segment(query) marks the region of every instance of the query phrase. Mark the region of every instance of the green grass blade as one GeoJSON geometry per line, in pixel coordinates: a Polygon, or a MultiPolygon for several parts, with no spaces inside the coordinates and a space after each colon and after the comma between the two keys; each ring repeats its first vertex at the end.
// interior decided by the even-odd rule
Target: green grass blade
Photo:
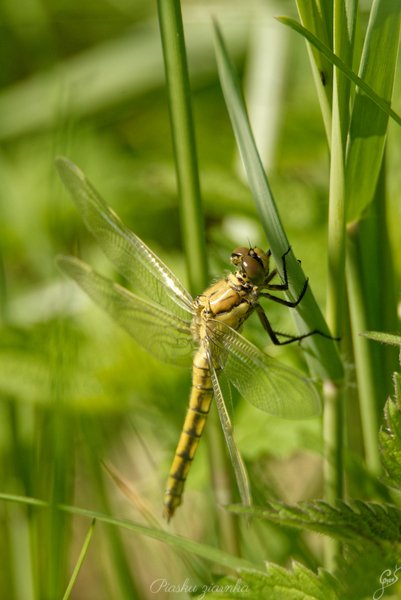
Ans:
{"type": "Polygon", "coordinates": [[[357,75],[335,54],[322,42],[313,34],[300,24],[291,18],[285,17],[277,17],[278,20],[302,35],[306,39],[321,52],[322,52],[331,63],[337,67],[356,85],[367,95],[370,100],[380,108],[382,112],[391,117],[396,122],[401,126],[401,118],[397,113],[392,110],[388,101],[377,93],[362,79],[357,75]]]}
{"type": "MultiPolygon", "coordinates": [[[[331,62],[311,44],[307,44],[307,48],[318,97],[327,138],[330,145],[331,137],[331,102],[333,90],[333,67],[331,62]]],[[[299,16],[304,27],[315,34],[317,38],[324,42],[328,47],[332,47],[333,25],[333,10],[327,10],[327,6],[318,6],[318,4],[309,0],[296,0],[299,16]]]]}
{"type": "MultiPolygon", "coordinates": [[[[194,297],[206,288],[209,280],[208,271],[204,220],[201,197],[195,135],[192,113],[191,96],[180,2],[180,0],[158,0],[158,11],[169,97],[170,115],[179,193],[182,237],[185,254],[190,291],[194,297]]],[[[213,417],[209,426],[212,433],[206,437],[210,454],[217,459],[209,461],[212,480],[216,485],[220,480],[216,472],[216,464],[226,464],[226,480],[232,480],[231,470],[225,459],[225,447],[218,442],[222,435],[220,425],[213,417]]],[[[230,513],[225,512],[219,515],[221,544],[235,553],[239,547],[237,524],[230,513]]],[[[232,481],[230,499],[233,497],[234,482],[232,481]]],[[[220,492],[215,488],[216,498],[220,492]]]]}
{"type": "MultiPolygon", "coordinates": [[[[278,268],[281,269],[282,257],[290,245],[283,228],[280,219],[256,146],[249,122],[241,92],[234,68],[231,63],[220,31],[216,24],[215,31],[216,54],[221,83],[238,146],[261,221],[278,268]]],[[[333,342],[317,335],[307,339],[309,352],[307,358],[312,372],[323,378],[339,379],[342,375],[342,367],[337,351],[333,342]]],[[[323,318],[310,289],[298,308],[298,315],[301,323],[300,331],[309,331],[317,328],[323,331],[328,331],[323,318]]],[[[305,280],[302,269],[292,253],[288,255],[288,270],[291,274],[289,296],[292,300],[297,298],[305,280]]]]}
{"type": "Polygon", "coordinates": [[[96,521],[97,520],[93,519],[86,536],[79,555],[77,562],[75,566],[69,582],[65,593],[62,600],[69,600],[72,590],[85,559],[91,542],[94,531],[96,521]]]}
{"type": "MultiPolygon", "coordinates": [[[[347,221],[356,220],[372,199],[376,188],[386,140],[389,113],[384,111],[362,87],[357,89],[353,108],[347,152],[346,172],[347,208],[347,221]]],[[[401,3],[397,0],[375,0],[372,7],[367,32],[365,37],[359,72],[359,77],[389,105],[392,93],[399,45],[401,18],[401,3]]]]}
{"type": "Polygon", "coordinates": [[[366,331],[367,325],[366,303],[363,292],[363,279],[357,255],[355,236],[348,235],[347,254],[347,275],[349,302],[352,331],[358,386],[360,409],[366,461],[368,468],[378,476],[381,470],[377,433],[379,429],[377,403],[377,384],[375,376],[376,371],[371,346],[366,338],[359,335],[360,331],[366,331]]]}
{"type": "MultiPolygon", "coordinates": [[[[256,564],[244,559],[233,556],[214,547],[194,541],[184,537],[172,534],[161,529],[147,527],[128,519],[123,519],[115,517],[102,513],[69,505],[59,505],[54,507],[60,511],[65,513],[84,517],[117,527],[121,527],[134,532],[168,544],[172,547],[194,554],[202,558],[220,565],[234,570],[245,569],[251,569],[257,572],[265,572],[263,565],[256,564]]],[[[45,509],[49,509],[49,504],[45,501],[34,498],[4,493],[0,493],[0,500],[10,502],[14,502],[37,508],[45,509]]]]}
{"type": "Polygon", "coordinates": [[[204,231],[204,223],[200,191],[196,143],[192,114],[191,95],[189,80],[183,27],[180,4],[179,0],[158,0],[158,9],[168,91],[176,170],[179,190],[182,231],[190,289],[193,295],[199,294],[206,286],[208,281],[206,245],[204,231]]]}
{"type": "MultiPolygon", "coordinates": [[[[332,331],[338,336],[343,336],[343,321],[345,301],[345,152],[349,121],[350,82],[339,68],[334,67],[333,76],[330,169],[328,236],[328,272],[326,317],[332,331]]],[[[325,459],[324,466],[325,498],[330,501],[343,497],[343,404],[344,396],[342,387],[325,385],[324,437],[325,459]]],[[[355,5],[349,1],[346,5],[342,0],[335,0],[333,6],[333,49],[345,64],[352,64],[355,24],[355,5]]],[[[325,560],[328,567],[334,566],[336,557],[339,553],[338,543],[332,540],[325,540],[325,560]]]]}

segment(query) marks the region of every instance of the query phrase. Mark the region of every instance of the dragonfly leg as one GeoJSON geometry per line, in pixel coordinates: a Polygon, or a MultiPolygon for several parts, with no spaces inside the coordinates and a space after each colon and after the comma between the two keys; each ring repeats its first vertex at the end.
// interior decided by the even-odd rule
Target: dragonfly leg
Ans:
{"type": "Polygon", "coordinates": [[[297,336],[295,336],[288,334],[276,332],[273,329],[262,307],[258,303],[255,308],[263,327],[268,334],[274,345],[285,345],[299,341],[298,342],[312,335],[320,335],[328,339],[335,340],[339,340],[339,338],[334,338],[328,334],[324,333],[317,329],[312,330],[304,334],[297,336]],[[284,341],[279,339],[278,336],[288,338],[284,341]]]}
{"type": "MultiPolygon", "coordinates": [[[[277,273],[277,270],[275,269],[271,272],[266,282],[266,289],[273,291],[287,291],[289,288],[289,283],[286,262],[286,255],[290,252],[291,248],[290,246],[287,251],[283,254],[282,259],[283,279],[283,283],[279,284],[271,284],[269,283],[277,273]]],[[[299,304],[306,292],[308,285],[308,279],[306,279],[304,283],[303,287],[296,301],[291,301],[280,298],[268,292],[263,292],[259,295],[262,297],[265,297],[284,305],[288,307],[295,307],[299,304]]]]}

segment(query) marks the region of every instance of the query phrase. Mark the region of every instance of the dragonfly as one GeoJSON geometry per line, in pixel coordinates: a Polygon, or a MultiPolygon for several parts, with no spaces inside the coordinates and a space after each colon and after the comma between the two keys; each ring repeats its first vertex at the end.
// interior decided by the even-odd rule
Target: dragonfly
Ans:
{"type": "Polygon", "coordinates": [[[242,502],[249,507],[252,501],[250,486],[245,466],[234,439],[231,416],[227,405],[231,400],[231,384],[243,398],[262,411],[285,418],[303,418],[320,414],[320,397],[312,381],[259,349],[237,331],[254,311],[273,343],[278,345],[287,344],[320,331],[311,331],[299,336],[280,334],[274,331],[260,303],[260,299],[269,299],[289,307],[297,306],[306,292],[308,279],[294,302],[273,294],[288,290],[288,278],[285,253],[282,258],[282,279],[277,284],[278,270],[270,265],[271,252],[255,247],[238,247],[231,253],[231,262],[235,270],[212,285],[194,299],[179,280],[154,252],[122,222],[115,212],[106,204],[80,169],[67,159],[59,157],[56,162],[60,176],[75,202],[84,222],[116,269],[131,285],[132,291],[101,275],[76,257],[59,256],[57,262],[62,271],[74,280],[84,292],[130,334],[144,349],[164,362],[186,366],[192,361],[192,383],[186,416],[168,477],[164,498],[163,516],[169,521],[182,501],[185,483],[203,432],[214,396],[242,502]]]}

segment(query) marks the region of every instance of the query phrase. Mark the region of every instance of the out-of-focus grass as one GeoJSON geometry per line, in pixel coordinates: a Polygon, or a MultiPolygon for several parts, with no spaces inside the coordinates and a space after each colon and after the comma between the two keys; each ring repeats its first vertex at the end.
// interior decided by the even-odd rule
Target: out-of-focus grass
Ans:
{"type": "MultiPolygon", "coordinates": [[[[55,174],[53,161],[56,154],[66,154],[84,169],[107,200],[133,230],[144,239],[185,282],[185,263],[182,253],[166,96],[162,72],[162,57],[153,3],[141,2],[83,3],[71,0],[67,3],[20,3],[6,2],[1,5],[2,35],[0,109],[0,249],[5,278],[0,278],[3,325],[0,347],[0,491],[35,496],[54,503],[68,503],[137,518],[144,514],[122,494],[102,466],[102,461],[113,464],[155,517],[160,516],[164,483],[184,415],[191,375],[162,365],[145,354],[58,274],[53,258],[58,252],[80,254],[107,274],[110,267],[80,223],[55,174]]],[[[320,304],[324,303],[326,274],[327,150],[302,41],[296,39],[290,47],[281,103],[281,121],[271,181],[284,225],[320,304]]],[[[227,269],[227,258],[233,246],[265,243],[249,194],[234,170],[234,141],[218,84],[207,10],[193,2],[184,4],[184,10],[209,255],[213,277],[227,269]]],[[[0,555],[6,557],[0,572],[0,595],[12,600],[50,599],[63,596],[89,526],[65,514],[0,504],[0,555]]],[[[72,598],[152,598],[148,585],[158,577],[181,582],[187,577],[205,579],[205,567],[165,547],[97,524],[72,598]]],[[[282,429],[274,441],[253,435],[256,416],[243,406],[236,424],[240,446],[256,474],[272,454],[287,456],[300,445],[318,453],[321,443],[315,423],[282,429]]],[[[216,544],[205,448],[201,446],[186,489],[184,504],[172,526],[190,537],[216,544]]],[[[229,10],[222,1],[219,14],[232,55],[244,64],[247,20],[258,19],[257,9],[244,9],[239,3],[229,10]]],[[[290,552],[314,564],[296,534],[279,533],[272,528],[268,546],[259,532],[253,533],[264,556],[286,563],[290,552]]],[[[401,216],[397,201],[398,161],[391,157],[389,197],[395,216],[390,223],[395,241],[401,216]]],[[[274,304],[268,311],[278,330],[291,331],[293,326],[287,312],[274,304]]],[[[266,341],[256,322],[248,324],[245,331],[263,347],[266,341]]],[[[302,367],[302,354],[290,348],[284,359],[302,367]]],[[[269,477],[269,490],[261,486],[260,497],[275,497],[274,476],[269,477]]],[[[398,152],[400,132],[392,128],[389,147],[398,152]]],[[[244,551],[251,558],[256,547],[250,538],[244,551]]]]}

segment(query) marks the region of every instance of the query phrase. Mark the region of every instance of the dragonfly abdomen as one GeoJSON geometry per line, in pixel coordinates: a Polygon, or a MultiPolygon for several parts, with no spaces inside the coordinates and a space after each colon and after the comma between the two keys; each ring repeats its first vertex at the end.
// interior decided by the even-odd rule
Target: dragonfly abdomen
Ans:
{"type": "Polygon", "coordinates": [[[192,386],[189,403],[183,427],[177,447],[173,463],[170,470],[165,493],[163,516],[169,521],[172,517],[176,509],[181,503],[185,482],[202,435],[210,408],[213,395],[213,390],[206,356],[204,350],[200,348],[194,358],[192,372],[192,386]]]}

